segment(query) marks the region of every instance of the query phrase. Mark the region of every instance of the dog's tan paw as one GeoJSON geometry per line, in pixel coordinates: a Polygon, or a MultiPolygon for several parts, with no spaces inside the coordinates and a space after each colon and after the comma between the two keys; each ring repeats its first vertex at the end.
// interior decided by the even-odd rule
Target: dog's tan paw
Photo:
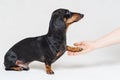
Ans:
{"type": "Polygon", "coordinates": [[[79,52],[83,50],[83,49],[79,47],[75,47],[67,46],[67,51],[75,52],[79,52]]]}

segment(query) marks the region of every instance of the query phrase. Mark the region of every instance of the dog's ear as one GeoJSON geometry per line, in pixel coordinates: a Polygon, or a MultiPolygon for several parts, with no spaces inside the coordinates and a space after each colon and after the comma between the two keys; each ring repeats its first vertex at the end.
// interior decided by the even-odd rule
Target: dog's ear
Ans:
{"type": "Polygon", "coordinates": [[[65,27],[66,25],[64,21],[64,17],[59,13],[54,13],[51,18],[50,25],[51,26],[55,26],[53,27],[58,28],[65,27]]]}
{"type": "Polygon", "coordinates": [[[57,16],[54,20],[53,25],[57,28],[59,28],[64,27],[65,29],[65,25],[64,18],[60,16],[57,16]]]}
{"type": "Polygon", "coordinates": [[[60,30],[65,31],[66,27],[66,25],[64,21],[64,17],[61,15],[59,14],[61,13],[54,13],[51,18],[49,25],[49,29],[48,34],[51,35],[49,34],[53,34],[57,31],[60,30]]]}

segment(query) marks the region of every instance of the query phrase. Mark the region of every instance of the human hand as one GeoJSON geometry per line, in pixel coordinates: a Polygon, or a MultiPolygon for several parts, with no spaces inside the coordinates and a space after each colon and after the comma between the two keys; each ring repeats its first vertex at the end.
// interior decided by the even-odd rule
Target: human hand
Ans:
{"type": "Polygon", "coordinates": [[[96,46],[94,41],[82,41],[84,42],[80,42],[74,43],[74,46],[82,48],[83,50],[79,52],[72,52],[68,51],[68,55],[73,56],[73,55],[77,55],[87,53],[96,49],[96,46]]]}

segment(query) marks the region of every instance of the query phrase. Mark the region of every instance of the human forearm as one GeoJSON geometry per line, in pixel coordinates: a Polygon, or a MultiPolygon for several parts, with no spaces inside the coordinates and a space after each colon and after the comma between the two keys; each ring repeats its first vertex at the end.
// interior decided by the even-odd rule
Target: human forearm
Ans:
{"type": "Polygon", "coordinates": [[[96,48],[100,48],[108,46],[115,44],[116,44],[120,43],[120,28],[117,29],[106,35],[101,38],[94,41],[94,43],[96,48]]]}

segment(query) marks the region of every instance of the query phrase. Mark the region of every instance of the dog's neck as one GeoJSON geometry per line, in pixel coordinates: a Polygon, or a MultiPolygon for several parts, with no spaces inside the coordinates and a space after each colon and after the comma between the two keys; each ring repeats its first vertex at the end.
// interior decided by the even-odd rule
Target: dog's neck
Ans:
{"type": "Polygon", "coordinates": [[[66,32],[60,32],[62,31],[59,32],[58,30],[57,32],[49,33],[48,32],[47,37],[50,41],[52,43],[55,45],[59,45],[63,43],[64,42],[66,42],[66,32]]]}
{"type": "Polygon", "coordinates": [[[61,41],[66,40],[66,26],[64,22],[65,21],[61,21],[63,22],[61,26],[61,23],[60,25],[55,23],[55,22],[56,21],[52,20],[51,19],[49,29],[47,35],[49,37],[53,39],[54,40],[59,41],[60,40],[61,41]]]}

